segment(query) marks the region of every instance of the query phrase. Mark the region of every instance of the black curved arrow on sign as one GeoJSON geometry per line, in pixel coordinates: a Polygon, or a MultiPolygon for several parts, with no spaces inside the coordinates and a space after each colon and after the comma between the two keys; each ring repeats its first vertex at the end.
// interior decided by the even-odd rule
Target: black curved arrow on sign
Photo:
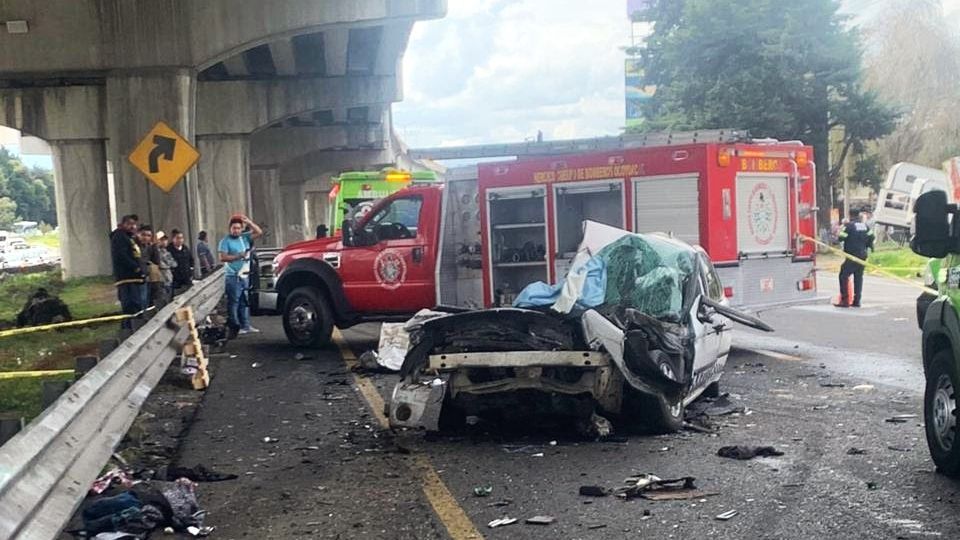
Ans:
{"type": "Polygon", "coordinates": [[[155,135],[153,139],[154,146],[149,155],[149,169],[150,173],[159,173],[159,167],[158,161],[161,156],[168,161],[172,161],[174,157],[176,145],[176,139],[166,137],[159,135],[155,135]]]}

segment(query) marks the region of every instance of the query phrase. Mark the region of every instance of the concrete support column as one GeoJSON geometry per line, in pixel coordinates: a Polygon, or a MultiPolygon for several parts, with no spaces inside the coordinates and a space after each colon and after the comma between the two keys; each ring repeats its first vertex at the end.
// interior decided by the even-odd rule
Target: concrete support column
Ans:
{"type": "Polygon", "coordinates": [[[329,191],[310,191],[305,193],[306,209],[306,224],[305,233],[308,238],[315,236],[317,225],[324,224],[331,230],[331,225],[328,218],[329,200],[329,191]]]}
{"type": "MultiPolygon", "coordinates": [[[[118,214],[137,213],[143,223],[151,223],[155,228],[188,230],[186,195],[191,190],[191,200],[195,200],[195,173],[191,172],[170,193],[166,193],[155,186],[129,163],[128,156],[156,123],[162,121],[188,140],[194,141],[196,110],[196,75],[191,69],[164,69],[117,71],[108,74],[106,83],[108,155],[113,165],[116,205],[118,214]]],[[[196,212],[193,208],[192,229],[196,232],[196,212]]]]}
{"type": "Polygon", "coordinates": [[[252,219],[264,229],[264,237],[260,244],[267,247],[283,247],[282,232],[284,227],[280,218],[282,209],[279,178],[277,169],[272,168],[268,169],[253,169],[250,173],[251,203],[252,219]]]}
{"type": "Polygon", "coordinates": [[[305,218],[304,214],[305,200],[303,186],[300,184],[281,184],[280,188],[282,204],[281,206],[282,214],[280,219],[282,228],[280,236],[281,243],[285,245],[305,239],[304,224],[305,218]]]}
{"type": "Polygon", "coordinates": [[[61,257],[65,277],[79,277],[111,274],[112,270],[108,237],[112,228],[104,140],[77,140],[73,141],[52,141],[57,216],[61,237],[61,257]]]}
{"type": "Polygon", "coordinates": [[[201,155],[197,170],[197,179],[196,190],[198,194],[197,212],[200,229],[217,234],[226,233],[230,216],[238,213],[251,214],[251,197],[249,175],[249,138],[245,136],[200,136],[197,141],[197,147],[201,155]]]}

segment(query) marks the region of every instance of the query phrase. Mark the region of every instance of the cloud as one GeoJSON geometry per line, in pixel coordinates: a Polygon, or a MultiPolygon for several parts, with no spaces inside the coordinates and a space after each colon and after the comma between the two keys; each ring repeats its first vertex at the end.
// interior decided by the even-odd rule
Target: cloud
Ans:
{"type": "MultiPolygon", "coordinates": [[[[540,129],[548,139],[586,137],[618,134],[624,123],[623,47],[630,42],[630,26],[626,16],[626,2],[622,0],[449,0],[448,13],[445,19],[416,23],[404,61],[405,100],[393,106],[396,132],[412,147],[420,147],[521,141],[535,136],[540,129]]],[[[843,11],[853,15],[854,25],[883,14],[883,6],[890,1],[907,2],[911,0],[843,0],[843,11]]],[[[960,23],[960,0],[943,0],[946,19],[960,23]]]]}
{"type": "Polygon", "coordinates": [[[623,46],[629,42],[629,26],[622,1],[610,0],[588,4],[578,0],[450,0],[447,19],[417,23],[404,62],[405,101],[394,106],[395,127],[411,147],[517,141],[534,136],[541,129],[547,138],[566,138],[616,134],[623,124],[623,46]]]}

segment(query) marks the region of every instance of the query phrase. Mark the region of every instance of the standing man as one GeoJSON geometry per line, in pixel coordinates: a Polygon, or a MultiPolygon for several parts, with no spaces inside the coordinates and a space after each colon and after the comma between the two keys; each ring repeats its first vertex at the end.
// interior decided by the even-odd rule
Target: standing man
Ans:
{"type": "Polygon", "coordinates": [[[176,228],[171,231],[171,245],[167,248],[176,262],[176,266],[173,270],[173,288],[174,292],[190,287],[192,284],[194,264],[192,254],[188,245],[185,244],[185,238],[182,232],[176,228]]]}
{"type": "MultiPolygon", "coordinates": [[[[141,265],[141,253],[135,237],[137,231],[138,217],[134,215],[124,215],[116,230],[110,234],[113,273],[119,301],[124,314],[134,314],[142,311],[145,307],[143,303],[142,292],[144,281],[144,276],[141,265]]],[[[131,328],[131,323],[129,319],[122,322],[122,328],[131,328]]]]}
{"type": "MultiPolygon", "coordinates": [[[[869,250],[874,249],[874,233],[859,217],[859,211],[851,210],[850,220],[840,229],[839,238],[843,245],[844,252],[865,261],[869,250]]],[[[861,305],[864,265],[846,258],[841,267],[839,280],[840,288],[840,302],[835,306],[842,308],[852,307],[859,308],[861,305]],[[851,305],[848,295],[848,281],[851,275],[854,280],[854,297],[851,305]]]]}
{"type": "Polygon", "coordinates": [[[220,241],[218,249],[220,259],[225,265],[226,292],[228,301],[228,325],[240,335],[260,332],[250,325],[247,292],[249,287],[250,255],[252,248],[252,241],[262,235],[262,229],[245,215],[240,214],[232,217],[229,223],[229,234],[220,241]],[[244,231],[245,227],[249,227],[249,231],[244,231]]]}
{"type": "Polygon", "coordinates": [[[197,255],[201,271],[201,277],[205,277],[213,271],[215,264],[213,256],[208,243],[207,231],[200,231],[198,236],[197,251],[197,255]]]}

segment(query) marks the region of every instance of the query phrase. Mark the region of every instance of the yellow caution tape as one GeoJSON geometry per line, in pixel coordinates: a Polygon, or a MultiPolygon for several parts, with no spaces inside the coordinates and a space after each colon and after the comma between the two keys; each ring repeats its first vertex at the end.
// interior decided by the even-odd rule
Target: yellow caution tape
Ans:
{"type": "Polygon", "coordinates": [[[119,321],[135,318],[155,309],[155,306],[134,314],[113,315],[109,316],[57,323],[0,331],[0,338],[8,337],[18,335],[74,327],[79,327],[103,323],[119,321]]]}
{"type": "Polygon", "coordinates": [[[885,276],[935,296],[939,295],[938,291],[888,272],[885,268],[853,256],[835,247],[811,237],[804,235],[799,235],[803,239],[823,247],[841,256],[846,259],[860,264],[885,276]]]}
{"type": "Polygon", "coordinates": [[[56,375],[73,374],[75,370],[69,369],[65,370],[57,370],[35,371],[22,371],[0,372],[0,380],[5,380],[21,378],[30,378],[52,376],[56,375]]]}

